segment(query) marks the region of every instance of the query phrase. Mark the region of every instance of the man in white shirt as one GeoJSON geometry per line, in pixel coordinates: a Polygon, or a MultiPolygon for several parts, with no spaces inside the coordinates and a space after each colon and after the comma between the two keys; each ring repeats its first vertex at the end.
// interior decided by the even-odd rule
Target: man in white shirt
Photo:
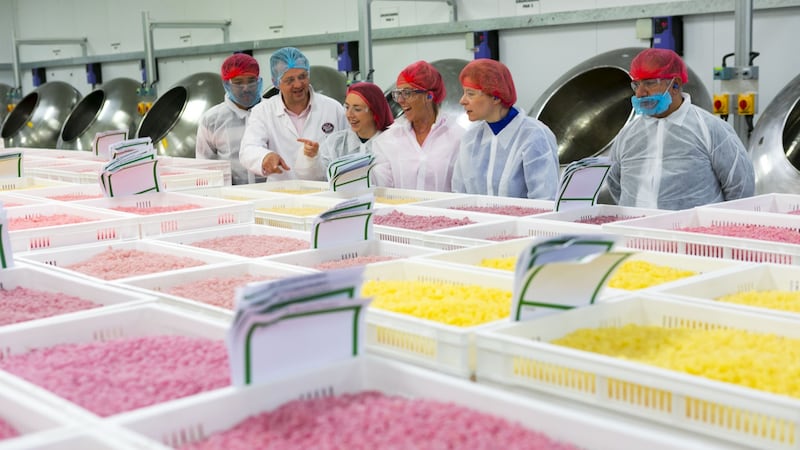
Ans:
{"type": "Polygon", "coordinates": [[[263,101],[253,109],[243,136],[239,157],[243,166],[253,174],[267,176],[269,180],[279,180],[296,179],[296,175],[286,161],[296,162],[298,152],[316,153],[320,142],[333,132],[347,128],[347,123],[342,105],[333,99],[321,94],[315,93],[310,84],[309,74],[310,66],[307,58],[297,48],[287,47],[275,51],[269,59],[273,84],[281,93],[263,101]]]}

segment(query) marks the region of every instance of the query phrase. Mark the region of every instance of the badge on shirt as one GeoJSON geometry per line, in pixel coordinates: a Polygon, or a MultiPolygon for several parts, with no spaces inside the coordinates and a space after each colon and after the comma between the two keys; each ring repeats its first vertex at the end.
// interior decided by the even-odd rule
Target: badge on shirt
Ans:
{"type": "Polygon", "coordinates": [[[321,126],[321,130],[326,134],[329,134],[333,132],[334,130],[334,125],[328,121],[321,126]]]}

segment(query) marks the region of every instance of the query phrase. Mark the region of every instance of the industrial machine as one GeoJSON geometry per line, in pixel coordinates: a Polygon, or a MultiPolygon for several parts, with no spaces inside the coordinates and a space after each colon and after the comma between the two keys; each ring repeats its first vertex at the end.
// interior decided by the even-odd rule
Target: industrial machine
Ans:
{"type": "Polygon", "coordinates": [[[0,135],[4,141],[6,147],[55,148],[57,143],[59,134],[66,118],[81,98],[79,91],[67,83],[59,81],[46,82],[20,100],[4,121],[0,135]]]}

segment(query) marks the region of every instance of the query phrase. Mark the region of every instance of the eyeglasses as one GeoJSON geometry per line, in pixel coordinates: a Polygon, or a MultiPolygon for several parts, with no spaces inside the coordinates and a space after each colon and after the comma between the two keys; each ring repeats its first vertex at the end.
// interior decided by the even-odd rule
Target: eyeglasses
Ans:
{"type": "Polygon", "coordinates": [[[426,90],[416,89],[396,89],[391,92],[394,101],[399,101],[401,98],[405,100],[409,99],[413,95],[417,94],[421,94],[427,92],[426,90]]]}
{"type": "Polygon", "coordinates": [[[655,88],[659,86],[662,81],[671,81],[671,79],[660,79],[654,78],[656,79],[649,79],[634,81],[630,83],[631,88],[634,92],[637,91],[640,86],[644,86],[645,90],[650,90],[655,88]]]}
{"type": "Polygon", "coordinates": [[[355,114],[359,114],[363,112],[369,112],[369,108],[367,106],[357,105],[353,106],[346,104],[344,104],[345,113],[346,112],[351,112],[355,114]]]}
{"type": "Polygon", "coordinates": [[[295,83],[295,81],[305,82],[308,78],[308,74],[307,73],[303,73],[293,77],[285,78],[281,79],[280,83],[286,85],[291,85],[295,83]]]}

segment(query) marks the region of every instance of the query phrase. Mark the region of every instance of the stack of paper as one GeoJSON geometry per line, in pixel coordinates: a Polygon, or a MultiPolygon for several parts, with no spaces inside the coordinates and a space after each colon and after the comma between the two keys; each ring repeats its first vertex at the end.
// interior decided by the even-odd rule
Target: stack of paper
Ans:
{"type": "Polygon", "coordinates": [[[526,320],[577,307],[593,304],[609,278],[621,262],[633,253],[611,251],[618,239],[614,235],[565,235],[554,238],[542,238],[536,240],[523,250],[516,263],[511,319],[517,321],[526,320]]]}
{"type": "Polygon", "coordinates": [[[22,151],[7,150],[7,151],[0,151],[0,177],[12,177],[16,178],[21,177],[23,172],[22,165],[22,151]]]}
{"type": "Polygon", "coordinates": [[[227,335],[232,381],[234,385],[261,383],[290,376],[297,373],[320,368],[333,362],[357,356],[361,352],[364,329],[364,318],[370,299],[361,298],[361,286],[363,279],[363,266],[250,284],[237,290],[235,301],[235,317],[227,335]]]}
{"type": "Polygon", "coordinates": [[[119,143],[127,139],[127,130],[112,130],[103,132],[96,133],[92,147],[95,155],[108,160],[112,159],[112,156],[108,148],[113,144],[119,143]]]}
{"type": "Polygon", "coordinates": [[[605,157],[589,157],[568,164],[561,177],[554,210],[559,211],[588,206],[596,204],[597,198],[611,165],[609,158],[605,157]]]}
{"type": "Polygon", "coordinates": [[[362,153],[355,153],[346,155],[331,162],[327,169],[327,177],[332,191],[345,191],[358,192],[368,190],[371,186],[369,174],[373,166],[374,156],[370,154],[362,153]]]}
{"type": "Polygon", "coordinates": [[[8,217],[6,209],[0,201],[0,268],[6,268],[13,267],[14,263],[9,233],[8,217]]]}
{"type": "Polygon", "coordinates": [[[152,192],[160,192],[161,185],[157,167],[158,160],[150,138],[142,138],[148,141],[142,143],[140,139],[119,142],[111,145],[109,150],[114,158],[106,164],[100,175],[101,188],[107,197],[115,197],[152,192]]]}
{"type": "Polygon", "coordinates": [[[315,218],[312,228],[311,242],[314,248],[330,248],[350,244],[361,241],[373,239],[373,220],[372,222],[374,196],[371,192],[358,197],[342,202],[315,218]]]}

